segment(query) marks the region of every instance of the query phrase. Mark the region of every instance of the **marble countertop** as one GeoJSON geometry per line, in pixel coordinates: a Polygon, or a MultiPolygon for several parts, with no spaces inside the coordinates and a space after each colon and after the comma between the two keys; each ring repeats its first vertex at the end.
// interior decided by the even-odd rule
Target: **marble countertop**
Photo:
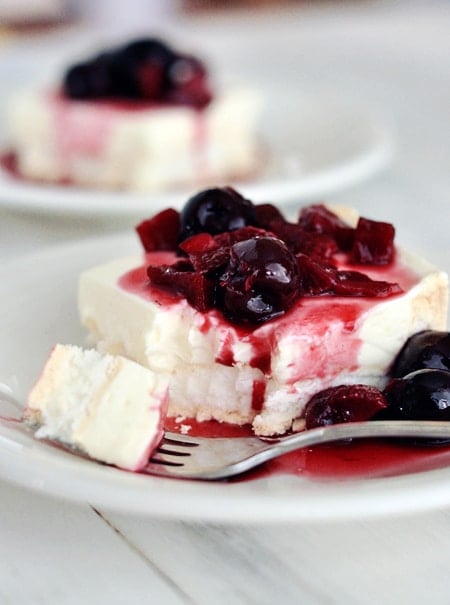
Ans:
{"type": "MultiPolygon", "coordinates": [[[[54,498],[39,490],[28,490],[0,480],[0,604],[51,605],[150,603],[182,605],[239,604],[356,604],[448,604],[450,591],[447,561],[450,556],[450,488],[447,507],[426,507],[421,513],[404,512],[372,518],[289,523],[214,523],[119,513],[54,498]]],[[[450,6],[447,2],[406,1],[393,3],[375,2],[293,6],[273,12],[180,16],[167,27],[184,36],[207,40],[211,59],[224,69],[241,70],[242,77],[251,77],[262,87],[298,86],[324,94],[332,90],[363,99],[383,112],[395,128],[396,152],[389,166],[371,178],[328,196],[329,201],[353,205],[360,213],[396,224],[398,241],[450,272],[448,225],[450,197],[450,44],[449,40],[450,6]],[[232,45],[231,41],[244,38],[249,52],[242,56],[242,44],[232,45]]],[[[108,220],[20,211],[0,204],[0,247],[3,268],[20,256],[29,255],[31,270],[33,253],[65,243],[130,229],[136,219],[108,220]]],[[[0,61],[7,61],[26,44],[30,50],[41,42],[36,38],[0,48],[0,61]]],[[[8,283],[1,283],[3,298],[8,295],[8,283]]]]}

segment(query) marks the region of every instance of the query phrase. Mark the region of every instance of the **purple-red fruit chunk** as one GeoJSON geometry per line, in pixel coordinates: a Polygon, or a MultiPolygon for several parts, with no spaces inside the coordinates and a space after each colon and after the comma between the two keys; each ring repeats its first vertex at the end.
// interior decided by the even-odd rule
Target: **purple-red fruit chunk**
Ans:
{"type": "Polygon", "coordinates": [[[267,230],[271,230],[271,225],[273,221],[282,222],[286,222],[285,218],[281,212],[277,207],[272,204],[268,203],[264,203],[255,205],[255,210],[256,224],[260,227],[267,230]]]}
{"type": "Polygon", "coordinates": [[[295,257],[281,240],[266,236],[261,236],[238,242],[231,247],[229,263],[219,281],[218,300],[218,306],[229,320],[241,324],[257,324],[282,315],[293,305],[298,295],[298,269],[295,257]]]}
{"type": "Polygon", "coordinates": [[[172,102],[189,105],[201,108],[209,104],[212,99],[212,94],[209,88],[207,71],[203,63],[195,57],[184,55],[176,58],[171,64],[168,70],[167,77],[168,90],[167,97],[172,102]]]}
{"type": "Polygon", "coordinates": [[[450,332],[427,330],[418,333],[410,337],[405,344],[396,358],[390,372],[391,377],[399,378],[419,369],[437,369],[450,371],[450,332]]]}
{"type": "Polygon", "coordinates": [[[355,271],[338,271],[338,284],[335,286],[334,293],[341,296],[358,296],[383,298],[404,292],[398,283],[373,280],[365,274],[355,271]]]}
{"type": "Polygon", "coordinates": [[[146,252],[159,251],[165,250],[174,252],[177,248],[180,225],[180,219],[178,211],[169,208],[162,211],[151,218],[143,221],[135,227],[143,247],[146,252]]]}
{"type": "Polygon", "coordinates": [[[312,234],[304,230],[300,225],[283,221],[273,220],[270,225],[270,230],[278,237],[283,240],[294,253],[303,253],[316,259],[326,260],[331,258],[333,254],[339,250],[336,242],[332,237],[322,234],[312,234]]]}
{"type": "Polygon", "coordinates": [[[315,260],[305,254],[299,254],[296,256],[299,273],[299,290],[301,295],[310,296],[314,296],[326,294],[332,294],[338,282],[338,270],[334,265],[322,263],[315,260]]]}
{"type": "Polygon", "coordinates": [[[373,280],[366,275],[356,271],[340,271],[332,264],[318,261],[305,254],[297,254],[297,261],[299,269],[300,285],[300,294],[308,296],[313,296],[329,294],[340,296],[372,297],[381,298],[402,292],[399,284],[373,280]]]}
{"type": "Polygon", "coordinates": [[[304,414],[306,429],[335,424],[350,422],[368,421],[388,405],[382,392],[377,388],[361,384],[354,385],[344,385],[328,388],[314,395],[306,405],[304,414]]]}
{"type": "Polygon", "coordinates": [[[180,249],[187,254],[191,263],[195,271],[205,273],[216,271],[221,267],[227,263],[229,256],[229,249],[221,246],[217,242],[214,236],[207,233],[201,233],[184,240],[180,245],[180,249]]]}
{"type": "Polygon", "coordinates": [[[340,250],[345,251],[349,250],[353,243],[354,234],[355,230],[348,225],[334,213],[321,203],[303,208],[300,213],[298,223],[304,230],[313,233],[331,236],[335,239],[340,250]]]}
{"type": "Polygon", "coordinates": [[[388,384],[384,392],[389,407],[383,413],[382,418],[386,418],[398,420],[433,420],[450,421],[450,372],[436,369],[422,369],[411,373],[402,378],[395,378],[388,384]]]}
{"type": "Polygon", "coordinates": [[[203,191],[190,198],[182,210],[180,216],[181,230],[180,241],[199,233],[205,232],[213,235],[255,224],[255,216],[254,205],[230,187],[222,187],[203,191]]]}
{"type": "Polygon", "coordinates": [[[153,266],[147,267],[147,274],[152,284],[162,287],[175,294],[183,296],[191,306],[202,312],[207,312],[213,305],[215,284],[203,274],[193,271],[192,265],[187,261],[182,260],[171,265],[153,266]]]}
{"type": "Polygon", "coordinates": [[[350,255],[351,261],[357,264],[382,265],[386,265],[392,262],[394,257],[394,242],[395,230],[392,224],[388,223],[375,221],[364,218],[360,218],[356,228],[353,244],[350,255]]]}

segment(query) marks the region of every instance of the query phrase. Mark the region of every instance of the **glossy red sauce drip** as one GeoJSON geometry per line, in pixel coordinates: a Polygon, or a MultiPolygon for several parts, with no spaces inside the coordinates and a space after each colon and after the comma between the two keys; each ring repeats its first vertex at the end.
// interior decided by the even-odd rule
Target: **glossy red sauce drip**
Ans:
{"type": "MultiPolygon", "coordinates": [[[[232,325],[215,309],[203,315],[203,321],[198,329],[205,334],[211,329],[220,330],[222,335],[220,348],[216,353],[216,362],[229,366],[234,365],[233,346],[237,340],[250,346],[251,350],[250,366],[261,370],[266,376],[270,376],[274,343],[291,336],[298,339],[298,335],[303,335],[308,352],[286,369],[287,376],[286,380],[290,383],[314,377],[335,376],[344,368],[351,371],[357,368],[360,343],[358,336],[358,322],[363,315],[374,306],[380,303],[380,298],[319,296],[300,298],[294,306],[282,317],[256,327],[249,327],[232,325]],[[324,348],[324,338],[327,344],[324,348]]],[[[160,287],[151,286],[144,265],[126,273],[119,279],[118,284],[124,290],[166,307],[178,304],[184,299],[180,296],[160,287]]],[[[399,282],[405,291],[418,281],[417,275],[397,261],[388,267],[367,269],[367,273],[376,278],[399,282]]],[[[173,252],[155,252],[146,254],[146,264],[171,264],[177,258],[173,252]]]]}
{"type": "MultiPolygon", "coordinates": [[[[412,446],[385,440],[364,440],[303,448],[277,458],[233,481],[253,480],[276,475],[294,475],[317,480],[348,480],[378,478],[403,475],[447,467],[450,463],[450,446],[412,446]]],[[[253,436],[250,425],[241,427],[213,421],[198,423],[194,420],[186,419],[181,423],[191,427],[187,435],[214,438],[232,438],[253,436]]],[[[180,432],[180,425],[173,417],[166,420],[166,429],[175,432],[180,432]]]]}
{"type": "Polygon", "coordinates": [[[253,381],[252,402],[252,409],[257,412],[261,411],[264,403],[265,395],[266,385],[265,381],[261,380],[261,381],[253,381]]]}

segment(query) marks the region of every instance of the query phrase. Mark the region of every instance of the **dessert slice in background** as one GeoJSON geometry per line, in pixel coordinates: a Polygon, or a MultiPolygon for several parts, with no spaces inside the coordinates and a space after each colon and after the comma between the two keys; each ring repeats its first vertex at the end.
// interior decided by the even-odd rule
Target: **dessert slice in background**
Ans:
{"type": "Polygon", "coordinates": [[[253,176],[261,167],[261,149],[256,131],[260,113],[261,100],[258,93],[248,88],[229,88],[214,90],[205,65],[196,57],[178,51],[159,39],[148,38],[133,41],[123,46],[110,49],[69,67],[61,81],[52,88],[17,91],[9,105],[9,144],[15,172],[24,178],[36,181],[70,184],[96,188],[151,192],[180,187],[195,186],[253,176]]]}
{"type": "Polygon", "coordinates": [[[150,455],[161,439],[167,401],[167,378],[122,357],[100,354],[94,350],[84,350],[75,346],[58,344],[52,350],[39,378],[29,394],[24,415],[26,423],[36,429],[36,438],[56,440],[81,452],[94,459],[132,471],[139,470],[147,464],[150,455]]]}

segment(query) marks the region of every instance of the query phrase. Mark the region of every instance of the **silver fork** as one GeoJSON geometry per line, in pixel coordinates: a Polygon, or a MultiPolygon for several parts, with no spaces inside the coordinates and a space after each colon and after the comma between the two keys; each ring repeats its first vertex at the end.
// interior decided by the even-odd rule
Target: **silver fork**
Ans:
{"type": "Polygon", "coordinates": [[[236,438],[205,438],[193,437],[167,432],[144,471],[149,474],[170,478],[209,480],[226,479],[243,473],[285,453],[301,448],[347,439],[382,438],[405,438],[450,440],[450,422],[442,421],[367,421],[332,425],[313,429],[280,438],[266,438],[262,439],[254,437],[236,438]]]}

